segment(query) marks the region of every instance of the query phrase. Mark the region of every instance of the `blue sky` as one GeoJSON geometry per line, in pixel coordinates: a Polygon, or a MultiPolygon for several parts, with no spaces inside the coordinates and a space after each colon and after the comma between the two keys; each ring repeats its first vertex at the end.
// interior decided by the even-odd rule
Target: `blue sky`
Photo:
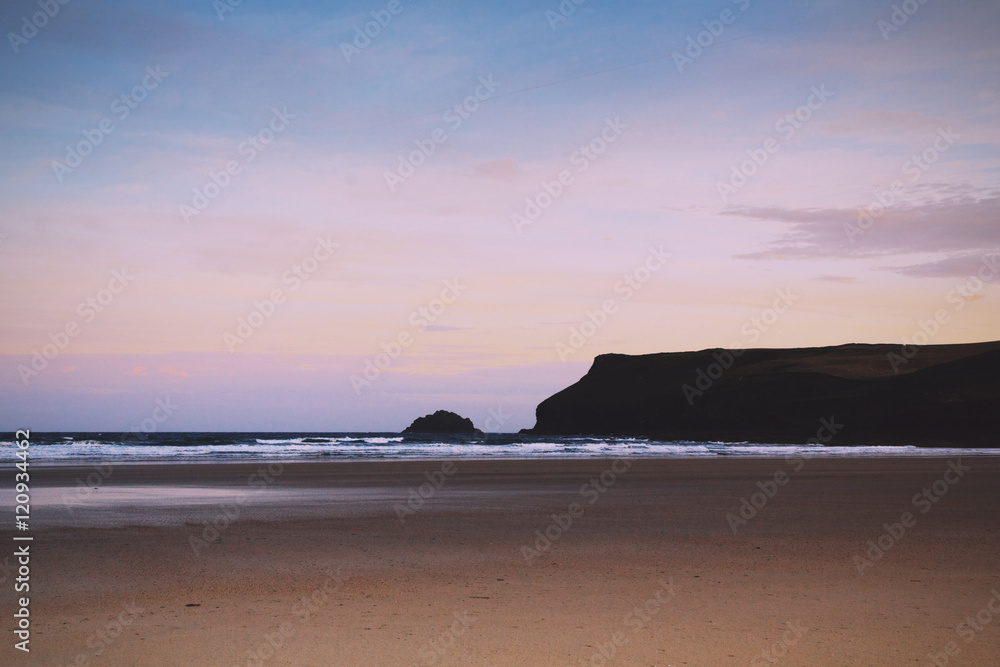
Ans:
{"type": "Polygon", "coordinates": [[[8,40],[1,50],[0,269],[4,278],[0,418],[8,429],[116,429],[140,422],[163,396],[183,405],[166,429],[397,430],[438,407],[458,410],[482,426],[493,409],[512,415],[502,431],[531,426],[536,403],[580,377],[596,354],[676,351],[746,343],[766,348],[865,342],[903,342],[942,307],[950,314],[933,343],[997,339],[995,271],[969,284],[1000,248],[1000,113],[998,7],[992,2],[910,3],[894,15],[893,3],[769,2],[583,3],[563,21],[550,22],[559,2],[465,3],[368,3],[274,3],[246,0],[220,16],[212,2],[88,3],[71,0],[26,40],[10,39],[40,10],[37,2],[6,2],[0,22],[8,40]],[[798,295],[793,308],[750,342],[744,326],[768,308],[780,289],[798,295]],[[646,263],[652,247],[671,257],[627,297],[614,286],[646,263]],[[616,311],[568,354],[561,347],[610,298],[616,311]],[[388,23],[348,60],[343,49],[375,17],[388,23]],[[71,171],[58,167],[81,142],[94,144],[71,171]],[[465,286],[453,301],[436,303],[450,280],[465,286]],[[433,321],[415,327],[413,312],[441,306],[433,321]],[[421,163],[390,188],[401,160],[421,163]],[[403,334],[412,338],[394,357],[383,351],[403,334]],[[71,322],[80,328],[63,347],[54,342],[71,322]],[[111,293],[113,270],[135,278],[111,293]],[[318,260],[317,238],[338,247],[318,260]],[[857,233],[858,216],[868,211],[874,223],[857,233]],[[108,300],[89,320],[87,300],[108,300]],[[138,92],[125,118],[120,97],[138,92]],[[445,111],[466,104],[460,124],[445,111]],[[218,191],[192,214],[205,189],[218,191]],[[535,202],[538,218],[518,226],[535,202]],[[365,378],[366,363],[386,365],[365,378]]]}

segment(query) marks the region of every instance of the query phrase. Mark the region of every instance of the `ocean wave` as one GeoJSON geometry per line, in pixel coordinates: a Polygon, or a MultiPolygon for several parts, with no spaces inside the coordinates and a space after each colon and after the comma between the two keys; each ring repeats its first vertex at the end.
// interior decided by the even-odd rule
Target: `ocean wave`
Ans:
{"type": "MultiPolygon", "coordinates": [[[[803,444],[793,445],[682,441],[660,441],[637,438],[559,437],[537,437],[514,434],[488,434],[470,439],[466,436],[448,437],[417,437],[386,433],[157,433],[144,435],[141,441],[121,442],[117,434],[76,433],[71,435],[32,433],[32,461],[61,463],[168,461],[301,460],[334,457],[345,459],[463,459],[598,458],[704,458],[708,457],[783,458],[787,456],[814,457],[862,457],[996,455],[996,449],[929,449],[912,446],[859,446],[843,447],[803,444]]],[[[14,441],[0,441],[0,450],[17,446],[14,441]]]]}

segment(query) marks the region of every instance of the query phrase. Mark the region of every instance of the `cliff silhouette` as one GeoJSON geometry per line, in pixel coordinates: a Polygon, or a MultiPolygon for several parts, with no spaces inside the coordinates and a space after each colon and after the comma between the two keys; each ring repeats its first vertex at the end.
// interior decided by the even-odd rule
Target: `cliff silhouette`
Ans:
{"type": "Polygon", "coordinates": [[[594,435],[639,436],[678,440],[712,440],[737,442],[802,443],[812,439],[835,446],[843,444],[998,447],[1000,438],[1000,341],[983,343],[912,347],[884,344],[850,344],[831,347],[732,350],[716,349],[688,352],[637,355],[607,354],[596,357],[588,373],[574,384],[543,401],[536,409],[536,426],[523,432],[544,435],[594,435]],[[824,438],[831,422],[837,426],[832,437],[824,438]]]}

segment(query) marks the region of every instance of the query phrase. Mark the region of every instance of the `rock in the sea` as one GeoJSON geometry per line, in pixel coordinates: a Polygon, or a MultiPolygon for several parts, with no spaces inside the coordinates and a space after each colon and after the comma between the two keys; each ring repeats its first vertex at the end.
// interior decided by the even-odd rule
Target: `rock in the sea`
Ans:
{"type": "Polygon", "coordinates": [[[417,418],[401,433],[408,434],[426,433],[441,434],[463,434],[476,435],[483,433],[475,428],[472,421],[455,413],[443,410],[439,410],[433,414],[417,418]]]}

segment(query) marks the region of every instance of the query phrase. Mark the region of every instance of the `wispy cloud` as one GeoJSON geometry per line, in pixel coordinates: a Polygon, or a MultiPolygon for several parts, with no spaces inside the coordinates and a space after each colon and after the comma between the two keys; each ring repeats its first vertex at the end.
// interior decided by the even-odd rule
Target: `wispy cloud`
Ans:
{"type": "MultiPolygon", "coordinates": [[[[1000,196],[995,192],[982,198],[961,195],[930,203],[889,208],[874,221],[862,236],[851,237],[847,229],[858,221],[859,209],[792,209],[777,207],[750,207],[728,211],[724,215],[786,224],[788,228],[760,250],[733,255],[738,259],[761,260],[841,259],[934,253],[950,254],[959,257],[973,253],[986,253],[1000,248],[1000,196]]],[[[907,269],[903,275],[924,275],[915,269],[907,269]]]]}
{"type": "Polygon", "coordinates": [[[901,275],[922,278],[964,277],[975,275],[981,270],[985,261],[990,266],[1000,266],[1000,251],[991,251],[993,252],[965,254],[934,261],[886,269],[901,275]]]}
{"type": "Polygon", "coordinates": [[[434,332],[443,332],[456,331],[471,330],[472,327],[443,326],[443,325],[430,325],[422,328],[423,331],[434,332]]]}

